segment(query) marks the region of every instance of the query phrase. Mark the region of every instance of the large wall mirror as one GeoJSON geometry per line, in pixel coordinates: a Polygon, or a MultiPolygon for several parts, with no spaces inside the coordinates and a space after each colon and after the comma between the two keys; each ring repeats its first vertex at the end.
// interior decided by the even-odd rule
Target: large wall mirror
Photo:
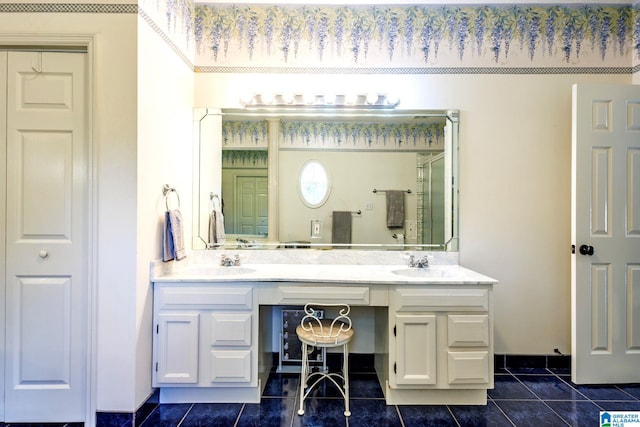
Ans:
{"type": "Polygon", "coordinates": [[[281,248],[334,247],[359,249],[458,250],[458,138],[459,118],[457,110],[372,110],[318,111],[226,109],[198,109],[195,114],[194,189],[194,248],[281,248]],[[301,170],[309,165],[321,165],[329,186],[320,203],[304,201],[300,191],[301,170]],[[213,198],[221,199],[225,224],[226,242],[222,245],[212,245],[208,233],[213,198]]]}

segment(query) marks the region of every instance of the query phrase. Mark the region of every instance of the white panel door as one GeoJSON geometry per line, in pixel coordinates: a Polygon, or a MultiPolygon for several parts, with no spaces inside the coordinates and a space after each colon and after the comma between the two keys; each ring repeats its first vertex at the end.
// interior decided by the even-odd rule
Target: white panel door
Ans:
{"type": "Polygon", "coordinates": [[[85,421],[87,362],[87,206],[87,154],[85,80],[85,53],[10,52],[8,56],[7,77],[7,135],[6,302],[5,420],[13,422],[24,421],[85,421]]]}
{"type": "Polygon", "coordinates": [[[572,380],[577,383],[621,383],[640,382],[640,85],[590,85],[573,86],[572,183],[572,218],[571,237],[576,252],[572,256],[572,380]]]}
{"type": "Polygon", "coordinates": [[[238,176],[236,182],[236,187],[235,220],[236,228],[235,232],[244,235],[266,235],[267,231],[268,188],[267,183],[267,177],[259,176],[238,176]]]}

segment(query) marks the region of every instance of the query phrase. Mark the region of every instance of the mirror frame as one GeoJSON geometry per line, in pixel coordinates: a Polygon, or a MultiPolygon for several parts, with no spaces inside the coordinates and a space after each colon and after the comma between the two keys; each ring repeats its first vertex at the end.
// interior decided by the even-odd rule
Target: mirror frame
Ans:
{"type": "MultiPolygon", "coordinates": [[[[223,116],[240,119],[261,119],[269,121],[277,127],[279,119],[310,119],[326,118],[336,121],[355,120],[427,117],[444,117],[447,123],[445,127],[445,162],[450,168],[450,176],[445,177],[451,184],[445,195],[447,206],[451,206],[452,215],[445,227],[446,240],[444,244],[350,244],[346,246],[355,249],[376,249],[437,250],[451,252],[459,252],[459,109],[442,109],[380,110],[361,108],[313,110],[283,108],[239,109],[198,108],[194,110],[193,143],[193,230],[192,249],[211,249],[205,240],[208,216],[207,208],[211,197],[221,192],[222,157],[222,122],[223,116]],[[206,188],[204,182],[214,182],[213,188],[206,188]],[[210,139],[202,135],[211,135],[210,139]]],[[[269,184],[269,236],[279,235],[277,221],[270,219],[278,216],[277,190],[278,176],[272,176],[272,171],[278,171],[278,156],[268,156],[269,184]]],[[[253,242],[247,247],[281,247],[282,243],[273,239],[266,242],[253,242]]],[[[268,142],[268,150],[278,149],[278,135],[271,135],[268,142]]],[[[236,242],[227,242],[225,247],[237,249],[248,245],[236,242]]],[[[309,247],[338,247],[342,245],[327,243],[315,244],[311,243],[309,247]]]]}

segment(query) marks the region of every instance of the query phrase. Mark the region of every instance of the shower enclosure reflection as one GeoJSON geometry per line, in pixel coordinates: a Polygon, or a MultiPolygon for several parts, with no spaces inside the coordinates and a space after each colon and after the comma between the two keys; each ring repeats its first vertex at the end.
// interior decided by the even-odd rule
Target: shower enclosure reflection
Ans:
{"type": "Polygon", "coordinates": [[[223,198],[227,244],[234,246],[241,242],[256,243],[249,246],[329,246],[333,247],[443,250],[456,251],[458,242],[457,170],[458,112],[454,110],[350,111],[348,115],[315,111],[311,114],[292,111],[207,110],[196,110],[197,147],[194,186],[195,233],[194,248],[206,248],[208,194],[219,194],[223,198]],[[328,197],[317,205],[305,203],[298,190],[301,167],[311,160],[320,161],[332,181],[328,197]],[[405,195],[402,226],[390,228],[386,226],[387,203],[383,192],[373,193],[374,188],[385,190],[412,190],[405,195]],[[351,212],[348,243],[338,246],[331,227],[337,212],[351,212]],[[315,235],[312,224],[316,224],[315,235]]]}

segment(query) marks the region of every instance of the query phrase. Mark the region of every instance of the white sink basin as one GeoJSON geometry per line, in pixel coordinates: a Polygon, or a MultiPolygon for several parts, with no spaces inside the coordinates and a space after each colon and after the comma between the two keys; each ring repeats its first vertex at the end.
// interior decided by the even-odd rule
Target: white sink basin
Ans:
{"type": "Polygon", "coordinates": [[[398,275],[407,277],[418,278],[451,278],[457,275],[455,269],[443,267],[426,267],[424,268],[408,268],[393,270],[392,273],[398,275]]]}

